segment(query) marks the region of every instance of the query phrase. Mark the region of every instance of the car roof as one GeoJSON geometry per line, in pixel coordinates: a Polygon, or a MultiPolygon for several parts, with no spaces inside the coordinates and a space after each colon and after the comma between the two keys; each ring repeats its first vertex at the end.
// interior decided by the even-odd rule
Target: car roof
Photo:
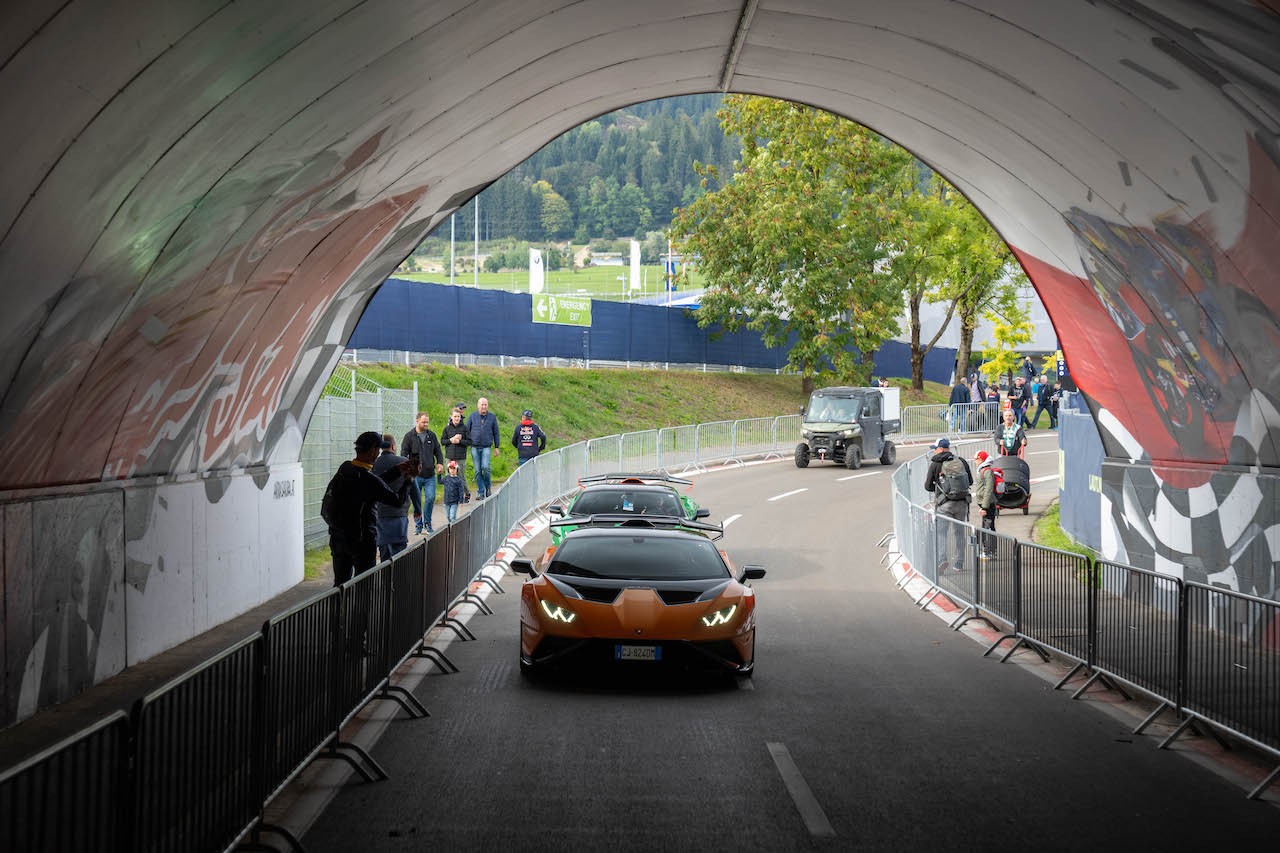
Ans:
{"type": "Polygon", "coordinates": [[[876,389],[859,387],[843,386],[830,387],[814,390],[813,395],[821,397],[847,397],[863,395],[867,392],[876,389]]]}

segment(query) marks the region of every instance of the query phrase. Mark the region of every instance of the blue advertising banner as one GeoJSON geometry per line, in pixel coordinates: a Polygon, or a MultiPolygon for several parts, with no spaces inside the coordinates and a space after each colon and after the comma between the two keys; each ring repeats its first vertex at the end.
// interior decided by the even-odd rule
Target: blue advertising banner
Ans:
{"type": "Polygon", "coordinates": [[[1059,479],[1061,527],[1077,541],[1096,551],[1101,551],[1101,525],[1102,469],[1104,450],[1093,416],[1086,410],[1082,411],[1060,408],[1059,415],[1060,475],[1059,479]]]}
{"type": "MultiPolygon", "coordinates": [[[[756,331],[718,334],[715,328],[701,329],[690,309],[599,300],[590,302],[589,328],[534,321],[535,297],[525,294],[394,279],[387,279],[374,296],[347,343],[350,348],[523,357],[734,365],[752,368],[780,369],[786,366],[788,347],[770,348],[756,331]]],[[[910,376],[910,347],[891,340],[875,354],[873,376],[910,376]]],[[[925,379],[947,383],[954,364],[955,350],[935,347],[925,358],[925,379]]]]}

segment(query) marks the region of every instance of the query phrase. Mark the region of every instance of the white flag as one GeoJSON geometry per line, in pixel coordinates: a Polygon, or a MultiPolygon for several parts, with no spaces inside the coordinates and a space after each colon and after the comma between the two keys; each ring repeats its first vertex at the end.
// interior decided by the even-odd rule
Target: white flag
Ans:
{"type": "Polygon", "coordinates": [[[633,238],[630,242],[630,290],[639,290],[641,286],[640,279],[640,243],[633,238]]]}
{"type": "Polygon", "coordinates": [[[530,248],[529,273],[529,292],[532,294],[544,292],[544,271],[541,250],[530,248]]]}

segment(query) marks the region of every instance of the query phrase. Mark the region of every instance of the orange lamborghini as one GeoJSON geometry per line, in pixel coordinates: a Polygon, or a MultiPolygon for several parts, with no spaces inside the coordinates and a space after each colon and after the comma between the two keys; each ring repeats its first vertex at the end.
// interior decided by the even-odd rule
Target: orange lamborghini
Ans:
{"type": "Polygon", "coordinates": [[[722,532],[720,526],[676,517],[596,517],[566,535],[539,572],[529,559],[514,560],[512,569],[531,576],[522,587],[520,614],[520,663],[525,674],[548,666],[596,663],[658,668],[707,669],[750,677],[754,666],[756,622],[754,590],[745,582],[764,577],[764,568],[747,565],[739,571],[702,531],[722,532]]]}

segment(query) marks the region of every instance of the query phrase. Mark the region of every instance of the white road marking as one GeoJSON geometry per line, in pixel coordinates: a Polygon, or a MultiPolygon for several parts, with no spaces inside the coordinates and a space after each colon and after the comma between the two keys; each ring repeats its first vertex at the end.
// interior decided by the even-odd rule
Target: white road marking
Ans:
{"type": "Polygon", "coordinates": [[[1050,480],[1054,480],[1058,479],[1058,474],[1053,474],[1030,480],[1030,484],[1036,484],[1050,480]]]}
{"type": "Polygon", "coordinates": [[[795,804],[811,835],[818,837],[835,837],[835,831],[784,744],[778,743],[767,743],[766,745],[795,804]]]}
{"type": "Polygon", "coordinates": [[[872,476],[882,472],[878,471],[873,471],[860,474],[847,476],[836,479],[839,482],[845,481],[862,477],[872,476]]]}
{"type": "Polygon", "coordinates": [[[722,529],[727,527],[735,521],[741,517],[741,514],[735,514],[725,519],[722,523],[722,529]]]}
{"type": "Polygon", "coordinates": [[[1026,455],[1039,455],[1056,454],[1060,452],[1057,450],[1052,450],[1048,451],[1036,451],[1027,453],[1026,455]]]}
{"type": "Polygon", "coordinates": [[[808,490],[805,488],[801,488],[792,491],[786,492],[766,499],[770,502],[776,501],[808,490]]]}

